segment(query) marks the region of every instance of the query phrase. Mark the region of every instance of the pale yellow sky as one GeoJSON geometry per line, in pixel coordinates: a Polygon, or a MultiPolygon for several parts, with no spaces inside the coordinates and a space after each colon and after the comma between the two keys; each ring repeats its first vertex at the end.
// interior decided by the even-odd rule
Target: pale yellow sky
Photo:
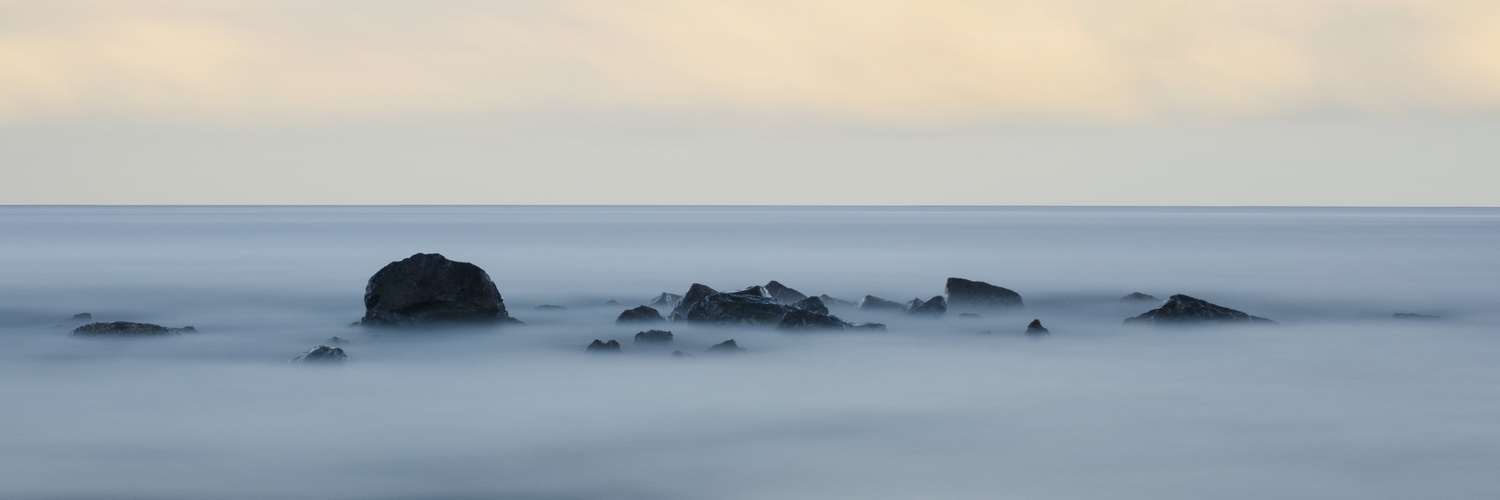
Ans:
{"type": "Polygon", "coordinates": [[[368,1],[0,0],[0,143],[14,151],[0,168],[14,181],[0,185],[0,203],[724,203],[1498,205],[1500,196],[1431,178],[1494,184],[1496,155],[1485,139],[1500,108],[1500,2],[1492,0],[728,0],[368,1]],[[409,180],[396,185],[362,178],[350,158],[372,158],[389,169],[426,168],[497,184],[524,180],[525,190],[505,195],[409,180]],[[723,163],[844,184],[840,189],[808,190],[745,181],[723,163]],[[1294,178],[1351,179],[1374,171],[1383,175],[1347,192],[1283,192],[1294,178]],[[1015,178],[1033,179],[1027,196],[997,196],[972,186],[1001,185],[1015,178]],[[1301,129],[1329,136],[1327,143],[1287,147],[1257,141],[1297,140],[1301,129]],[[1214,154],[1246,156],[1265,162],[1224,169],[1210,166],[1214,154]],[[895,174],[925,169],[958,178],[910,182],[895,174]],[[1171,190],[1132,181],[1181,171],[1171,190]],[[1007,163],[1004,143],[1025,150],[1025,165],[1007,163]],[[1125,191],[1081,187],[1104,177],[1125,191]],[[907,147],[908,154],[870,156],[869,151],[907,147]],[[1024,139],[1041,136],[1057,145],[1038,149],[1024,139]],[[742,164],[759,153],[779,165],[742,164]],[[1117,145],[1133,137],[1155,150],[1117,145]],[[1132,154],[1078,154],[1124,147],[1132,154]],[[598,159],[579,157],[578,148],[598,150],[598,159]],[[580,188],[605,178],[600,190],[580,188]],[[871,168],[894,175],[860,175],[871,168]]]}

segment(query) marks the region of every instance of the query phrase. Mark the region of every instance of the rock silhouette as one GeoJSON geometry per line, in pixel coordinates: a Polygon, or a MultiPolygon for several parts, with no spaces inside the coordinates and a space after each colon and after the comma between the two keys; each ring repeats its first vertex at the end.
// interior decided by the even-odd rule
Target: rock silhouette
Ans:
{"type": "Polygon", "coordinates": [[[657,310],[648,306],[641,306],[624,311],[617,317],[616,322],[618,324],[653,322],[659,322],[665,320],[657,310]]]}
{"type": "Polygon", "coordinates": [[[1047,328],[1043,327],[1039,319],[1034,319],[1028,326],[1025,333],[1028,335],[1043,335],[1050,334],[1050,332],[1047,328]]]}
{"type": "Polygon", "coordinates": [[[181,333],[196,332],[195,328],[190,326],[179,328],[170,328],[148,323],[120,322],[96,322],[78,327],[72,331],[70,335],[85,337],[130,337],[153,336],[165,336],[176,335],[181,333]]]}
{"type": "Polygon", "coordinates": [[[1170,324],[1235,323],[1251,323],[1276,324],[1272,320],[1258,317],[1236,310],[1216,305],[1203,300],[1180,294],[1171,296],[1161,307],[1125,320],[1126,324],[1137,323],[1170,324]]]}
{"type": "Polygon", "coordinates": [[[366,312],[360,323],[364,326],[399,326],[404,327],[455,324],[487,324],[520,323],[508,315],[497,287],[484,271],[471,263],[452,261],[439,254],[425,254],[419,253],[400,261],[390,263],[373,275],[367,284],[365,298],[366,312]]]}
{"type": "Polygon", "coordinates": [[[991,309],[1020,308],[1024,306],[1021,296],[1012,290],[982,282],[953,277],[949,277],[945,285],[944,294],[948,307],[955,309],[991,309]]]}

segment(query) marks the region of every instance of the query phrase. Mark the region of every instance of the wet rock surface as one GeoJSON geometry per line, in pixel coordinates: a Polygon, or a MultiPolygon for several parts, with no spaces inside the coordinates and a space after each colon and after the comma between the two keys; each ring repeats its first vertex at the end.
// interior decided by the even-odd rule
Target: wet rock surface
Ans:
{"type": "Polygon", "coordinates": [[[955,309],[991,309],[1020,308],[1024,306],[1021,296],[1012,290],[982,282],[953,277],[949,277],[945,285],[944,292],[948,307],[955,309]]]}
{"type": "Polygon", "coordinates": [[[658,310],[648,306],[641,306],[624,311],[617,317],[616,322],[618,324],[656,322],[664,321],[665,319],[658,310]]]}
{"type": "Polygon", "coordinates": [[[1051,333],[1047,328],[1043,327],[1039,319],[1034,319],[1028,326],[1025,333],[1028,335],[1046,335],[1051,333]]]}
{"type": "Polygon", "coordinates": [[[340,348],[320,345],[291,360],[292,362],[301,363],[342,363],[347,361],[348,357],[344,351],[340,348]]]}
{"type": "Polygon", "coordinates": [[[71,335],[83,337],[130,337],[153,336],[168,336],[183,333],[196,332],[195,328],[190,326],[179,328],[170,328],[148,323],[120,322],[95,322],[72,329],[71,335]]]}
{"type": "Polygon", "coordinates": [[[654,330],[648,330],[636,333],[633,339],[633,343],[640,344],[666,344],[673,342],[673,335],[670,331],[654,330]]]}
{"type": "Polygon", "coordinates": [[[373,275],[367,283],[365,298],[366,312],[360,323],[364,326],[424,326],[462,324],[490,324],[519,323],[508,315],[497,287],[484,271],[471,263],[452,261],[439,254],[419,254],[390,263],[373,275]]]}
{"type": "Polygon", "coordinates": [[[586,352],[595,353],[617,353],[621,352],[621,344],[615,340],[611,340],[607,342],[596,339],[586,347],[586,352]]]}
{"type": "Polygon", "coordinates": [[[1241,323],[1276,324],[1271,320],[1255,316],[1236,310],[1224,307],[1199,299],[1180,294],[1171,296],[1161,307],[1131,318],[1126,319],[1124,323],[1175,324],[1241,323]]]}

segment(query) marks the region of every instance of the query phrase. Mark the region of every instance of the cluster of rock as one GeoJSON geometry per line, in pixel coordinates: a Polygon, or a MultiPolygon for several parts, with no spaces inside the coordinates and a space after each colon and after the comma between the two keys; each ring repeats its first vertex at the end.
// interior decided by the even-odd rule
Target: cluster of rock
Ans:
{"type": "Polygon", "coordinates": [[[703,284],[693,283],[667,317],[672,320],[700,324],[770,326],[783,330],[883,330],[885,326],[877,323],[850,323],[830,314],[828,307],[820,297],[811,297],[774,281],[764,286],[757,286],[733,292],[720,292],[703,284]]]}
{"type": "MultiPolygon", "coordinates": [[[[659,330],[649,330],[636,333],[631,343],[638,345],[653,346],[664,346],[672,343],[674,339],[672,332],[659,330]]],[[[622,353],[622,344],[616,340],[605,341],[600,339],[595,339],[585,348],[585,352],[594,353],[622,353]]],[[[707,352],[712,353],[745,351],[738,346],[734,339],[731,339],[708,348],[707,352]]],[[[671,354],[675,357],[689,356],[678,349],[671,354]]]]}

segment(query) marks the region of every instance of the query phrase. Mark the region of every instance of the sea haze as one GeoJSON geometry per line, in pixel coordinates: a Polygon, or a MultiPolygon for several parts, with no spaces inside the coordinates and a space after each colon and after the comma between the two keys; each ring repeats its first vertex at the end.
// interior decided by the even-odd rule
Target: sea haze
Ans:
{"type": "Polygon", "coordinates": [[[884,498],[1317,499],[1500,498],[1500,209],[489,207],[10,207],[0,208],[0,498],[391,498],[640,499],[884,498]],[[684,293],[694,281],[727,291],[777,280],[805,293],[857,300],[868,293],[898,302],[940,295],[947,276],[986,281],[1021,293],[1025,311],[933,319],[834,309],[844,320],[886,322],[887,332],[801,334],[680,324],[617,326],[614,317],[662,292],[684,293]],[[492,276],[521,327],[392,335],[346,326],[363,315],[363,286],[380,267],[422,251],[474,263],[492,276]],[[1138,291],[1161,297],[1182,293],[1280,322],[1280,326],[1162,329],[1121,324],[1158,303],[1121,303],[1119,297],[1138,291]],[[69,337],[81,311],[100,321],[138,321],[199,330],[171,338],[96,340],[69,337]],[[319,369],[286,361],[333,335],[349,339],[347,364],[319,369]],[[649,327],[674,331],[672,347],[633,346],[632,334],[649,327]],[[706,347],[731,338],[748,350],[737,356],[708,356],[706,347]],[[593,339],[622,341],[618,356],[584,354],[593,339]],[[1054,332],[1040,339],[1021,334],[1033,318],[1054,332]],[[1394,320],[1392,313],[1437,314],[1438,320],[1394,320]]]}

